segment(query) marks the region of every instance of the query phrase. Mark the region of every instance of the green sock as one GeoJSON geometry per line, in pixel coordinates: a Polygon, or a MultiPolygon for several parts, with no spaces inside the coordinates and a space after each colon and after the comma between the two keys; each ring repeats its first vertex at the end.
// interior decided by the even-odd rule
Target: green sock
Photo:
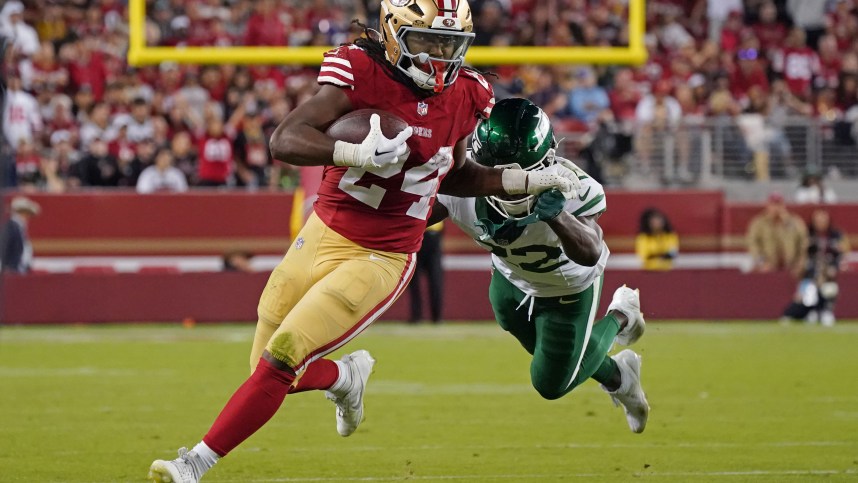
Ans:
{"type": "Polygon", "coordinates": [[[592,378],[610,389],[614,390],[619,387],[619,370],[614,360],[606,355],[601,364],[593,374],[592,378]]]}
{"type": "Polygon", "coordinates": [[[609,349],[620,329],[619,321],[612,315],[608,315],[595,324],[592,331],[590,345],[597,339],[599,350],[604,356],[599,365],[592,374],[592,378],[597,381],[608,387],[613,387],[615,382],[619,379],[619,371],[615,361],[607,355],[609,349]]]}

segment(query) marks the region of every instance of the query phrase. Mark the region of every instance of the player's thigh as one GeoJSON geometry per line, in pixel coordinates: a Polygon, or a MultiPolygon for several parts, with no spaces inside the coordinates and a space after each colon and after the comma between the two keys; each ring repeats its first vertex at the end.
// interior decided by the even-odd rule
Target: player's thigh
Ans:
{"type": "Polygon", "coordinates": [[[273,356],[300,371],[310,362],[342,346],[366,328],[394,303],[405,289],[414,270],[414,256],[401,255],[378,261],[363,258],[350,260],[340,264],[313,286],[289,312],[269,341],[266,348],[273,356]]]}
{"type": "Polygon", "coordinates": [[[569,388],[576,384],[598,306],[598,291],[595,283],[581,293],[559,297],[539,299],[535,308],[536,344],[531,365],[531,379],[534,386],[540,394],[549,399],[555,399],[568,392],[569,388]]]}
{"type": "Polygon", "coordinates": [[[324,250],[326,227],[316,216],[311,215],[282,260],[271,273],[260,297],[257,309],[258,319],[249,359],[252,373],[255,369],[257,364],[271,337],[283,321],[288,313],[307,292],[322,271],[316,269],[316,261],[320,251],[324,250]]]}
{"type": "Polygon", "coordinates": [[[509,281],[497,270],[493,269],[489,292],[489,298],[496,319],[501,328],[511,333],[529,353],[533,353],[535,342],[536,333],[534,324],[529,319],[529,301],[522,306],[522,302],[526,295],[509,281]]]}
{"type": "Polygon", "coordinates": [[[560,297],[540,298],[536,302],[534,323],[537,333],[537,355],[551,360],[560,361],[577,359],[583,351],[598,307],[598,297],[595,284],[580,293],[560,297]]]}
{"type": "Polygon", "coordinates": [[[313,274],[319,272],[315,268],[315,263],[318,255],[324,244],[326,228],[322,222],[315,216],[311,216],[290,247],[284,257],[272,272],[260,298],[257,310],[260,324],[279,325],[291,309],[306,293],[315,282],[313,274]]]}

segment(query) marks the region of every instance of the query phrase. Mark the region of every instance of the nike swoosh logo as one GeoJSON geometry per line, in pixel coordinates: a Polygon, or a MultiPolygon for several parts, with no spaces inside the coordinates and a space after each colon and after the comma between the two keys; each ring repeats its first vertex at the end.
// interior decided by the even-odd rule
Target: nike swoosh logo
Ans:
{"type": "Polygon", "coordinates": [[[574,303],[579,301],[581,299],[565,300],[562,298],[558,299],[558,300],[560,304],[569,304],[574,303]]]}
{"type": "Polygon", "coordinates": [[[379,156],[383,154],[385,154],[380,152],[376,149],[375,152],[375,156],[379,156]]]}
{"type": "Polygon", "coordinates": [[[374,261],[382,261],[384,262],[387,261],[373,254],[370,254],[369,256],[369,260],[374,261]]]}
{"type": "Polygon", "coordinates": [[[583,195],[578,195],[578,199],[581,201],[583,201],[586,199],[590,192],[592,188],[592,186],[590,187],[588,187],[587,191],[582,194],[583,195]]]}

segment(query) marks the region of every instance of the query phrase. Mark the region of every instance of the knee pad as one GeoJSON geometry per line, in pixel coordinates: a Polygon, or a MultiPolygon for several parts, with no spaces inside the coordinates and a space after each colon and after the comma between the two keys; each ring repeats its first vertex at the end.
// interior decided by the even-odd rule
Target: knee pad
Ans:
{"type": "Polygon", "coordinates": [[[288,365],[293,368],[297,366],[300,362],[298,354],[302,353],[299,347],[300,342],[298,337],[292,332],[285,331],[274,335],[268,344],[267,350],[274,358],[288,365]]]}

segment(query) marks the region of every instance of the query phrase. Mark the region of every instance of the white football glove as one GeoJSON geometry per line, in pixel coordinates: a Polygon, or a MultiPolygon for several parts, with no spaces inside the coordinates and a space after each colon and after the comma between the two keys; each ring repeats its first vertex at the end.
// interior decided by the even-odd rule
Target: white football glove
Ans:
{"type": "Polygon", "coordinates": [[[551,189],[557,189],[568,199],[576,195],[582,185],[575,171],[575,165],[567,160],[557,157],[557,164],[548,169],[533,171],[527,171],[516,169],[505,169],[502,174],[502,184],[505,191],[509,194],[525,194],[536,195],[551,189]]]}
{"type": "Polygon", "coordinates": [[[406,144],[407,139],[413,134],[410,126],[403,130],[393,139],[386,138],[380,128],[380,117],[374,113],[370,118],[370,130],[367,136],[360,144],[350,143],[339,140],[335,142],[333,159],[334,165],[363,168],[378,168],[398,162],[400,157],[407,154],[409,150],[406,144]]]}
{"type": "Polygon", "coordinates": [[[567,199],[571,199],[576,196],[582,191],[582,184],[577,174],[582,171],[572,162],[567,159],[557,156],[559,157],[555,157],[556,162],[555,166],[559,175],[570,178],[573,184],[573,189],[567,192],[562,192],[567,199]]]}

